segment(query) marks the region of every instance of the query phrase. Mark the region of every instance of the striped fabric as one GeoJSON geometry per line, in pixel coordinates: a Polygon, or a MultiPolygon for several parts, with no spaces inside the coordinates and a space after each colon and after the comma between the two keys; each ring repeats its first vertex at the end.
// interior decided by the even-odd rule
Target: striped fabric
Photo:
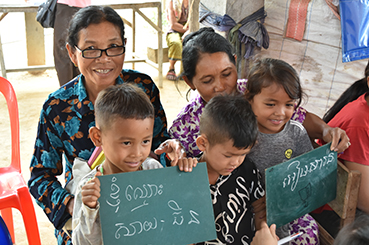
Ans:
{"type": "Polygon", "coordinates": [[[295,39],[299,41],[302,41],[304,35],[307,10],[310,0],[291,0],[290,6],[289,9],[289,17],[287,25],[286,36],[287,37],[295,39]]]}

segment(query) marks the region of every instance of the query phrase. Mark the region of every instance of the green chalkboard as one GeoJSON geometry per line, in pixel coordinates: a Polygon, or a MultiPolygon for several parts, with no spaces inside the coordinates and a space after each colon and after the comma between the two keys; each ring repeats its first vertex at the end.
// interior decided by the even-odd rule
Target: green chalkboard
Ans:
{"type": "Polygon", "coordinates": [[[190,173],[182,172],[176,167],[141,171],[109,175],[99,177],[101,182],[100,213],[101,224],[104,244],[133,244],[138,245],[153,244],[174,244],[179,245],[200,242],[215,239],[216,235],[215,225],[207,172],[206,163],[200,163],[190,173]]]}
{"type": "Polygon", "coordinates": [[[337,153],[330,150],[330,144],[327,144],[297,157],[269,168],[265,170],[266,205],[267,211],[267,221],[268,225],[274,224],[278,227],[288,223],[325,204],[332,200],[336,197],[337,165],[337,153]]]}

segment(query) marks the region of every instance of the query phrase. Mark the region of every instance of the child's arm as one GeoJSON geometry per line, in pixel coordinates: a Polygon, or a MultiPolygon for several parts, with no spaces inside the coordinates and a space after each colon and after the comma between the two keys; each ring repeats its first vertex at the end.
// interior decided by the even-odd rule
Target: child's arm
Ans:
{"type": "Polygon", "coordinates": [[[349,146],[348,143],[350,141],[345,131],[337,127],[333,128],[328,125],[319,117],[312,113],[307,112],[306,117],[303,123],[303,125],[307,131],[311,140],[321,139],[328,143],[328,142],[332,142],[331,146],[331,150],[335,150],[339,153],[344,151],[349,146]]]}
{"type": "Polygon", "coordinates": [[[262,223],[266,221],[266,209],[265,196],[253,202],[252,204],[254,212],[254,217],[256,230],[260,230],[262,226],[262,223]]]}
{"type": "Polygon", "coordinates": [[[265,221],[261,223],[261,229],[257,231],[251,243],[251,245],[277,245],[278,243],[278,238],[275,231],[276,231],[276,227],[274,223],[272,226],[271,224],[270,229],[265,221]]]}
{"type": "Polygon", "coordinates": [[[93,178],[85,183],[82,182],[79,186],[76,193],[75,198],[75,203],[73,215],[72,228],[73,226],[72,239],[74,244],[93,244],[102,245],[102,236],[100,223],[99,210],[99,205],[97,200],[100,195],[100,181],[96,176],[102,175],[98,171],[93,178]]]}

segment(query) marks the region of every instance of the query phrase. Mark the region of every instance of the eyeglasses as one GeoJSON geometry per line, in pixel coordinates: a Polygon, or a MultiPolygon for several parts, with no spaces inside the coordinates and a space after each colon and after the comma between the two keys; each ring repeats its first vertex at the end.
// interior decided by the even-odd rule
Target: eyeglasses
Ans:
{"type": "Polygon", "coordinates": [[[124,52],[125,54],[125,46],[120,46],[112,47],[104,49],[87,49],[81,50],[78,46],[74,46],[82,53],[82,57],[85,58],[89,59],[93,59],[101,57],[104,51],[107,56],[112,57],[122,55],[124,52]]]}

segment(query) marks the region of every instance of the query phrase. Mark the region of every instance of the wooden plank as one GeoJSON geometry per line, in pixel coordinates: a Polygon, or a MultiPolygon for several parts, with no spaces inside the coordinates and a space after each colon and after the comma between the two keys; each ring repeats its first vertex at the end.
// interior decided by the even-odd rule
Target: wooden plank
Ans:
{"type": "Polygon", "coordinates": [[[41,65],[37,66],[30,66],[18,68],[14,68],[6,69],[6,72],[15,72],[32,71],[36,71],[50,69],[55,69],[55,67],[54,66],[44,65],[41,65]]]}
{"type": "Polygon", "coordinates": [[[343,211],[343,207],[345,202],[346,192],[346,188],[348,181],[349,174],[348,170],[343,164],[338,162],[337,171],[337,191],[336,198],[332,201],[328,203],[333,210],[342,218],[345,219],[346,217],[346,213],[344,209],[343,211]]]}
{"type": "Polygon", "coordinates": [[[2,77],[7,78],[6,73],[5,62],[3,54],[2,44],[1,39],[1,33],[0,35],[0,65],[2,77]]]}
{"type": "Polygon", "coordinates": [[[23,4],[0,4],[0,12],[6,13],[11,12],[37,12],[38,8],[38,6],[23,4]]]}
{"type": "Polygon", "coordinates": [[[334,240],[332,236],[318,223],[319,230],[320,234],[319,238],[320,242],[321,245],[332,245],[334,242],[334,240]]]}

